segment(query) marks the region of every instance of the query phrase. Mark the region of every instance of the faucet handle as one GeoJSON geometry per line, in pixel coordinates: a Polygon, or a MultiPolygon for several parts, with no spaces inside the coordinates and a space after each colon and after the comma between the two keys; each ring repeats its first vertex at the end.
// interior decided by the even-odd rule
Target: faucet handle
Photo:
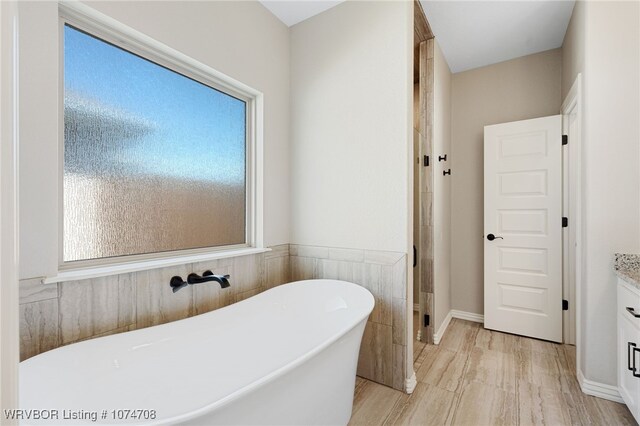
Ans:
{"type": "Polygon", "coordinates": [[[173,276],[170,281],[170,286],[172,289],[173,293],[175,293],[184,287],[188,285],[188,283],[181,278],[183,277],[177,276],[173,276]]]}

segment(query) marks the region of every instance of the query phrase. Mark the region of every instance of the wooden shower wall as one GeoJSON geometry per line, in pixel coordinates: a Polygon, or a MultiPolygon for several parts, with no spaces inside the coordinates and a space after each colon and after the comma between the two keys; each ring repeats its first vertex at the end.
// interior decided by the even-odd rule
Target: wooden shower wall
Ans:
{"type": "Polygon", "coordinates": [[[433,216],[432,212],[433,196],[432,148],[433,134],[433,101],[434,65],[433,60],[434,42],[432,38],[420,43],[419,109],[419,132],[420,136],[419,151],[419,158],[421,162],[419,177],[419,199],[420,207],[418,252],[419,256],[420,298],[420,340],[428,344],[433,344],[433,311],[434,307],[433,288],[433,239],[433,216]],[[425,315],[429,315],[429,324],[425,325],[425,315]]]}
{"type": "Polygon", "coordinates": [[[433,218],[433,169],[432,165],[433,137],[434,73],[434,43],[433,34],[419,2],[414,2],[414,20],[415,29],[414,34],[416,54],[414,56],[414,74],[417,74],[418,98],[417,128],[419,135],[418,151],[416,154],[419,167],[418,181],[413,183],[418,185],[418,199],[413,201],[419,204],[419,217],[414,220],[414,226],[418,225],[418,240],[414,242],[418,252],[417,275],[419,282],[419,339],[423,342],[433,344],[434,299],[433,295],[434,257],[433,249],[434,245],[433,218]],[[425,314],[429,319],[429,323],[425,325],[425,314]]]}

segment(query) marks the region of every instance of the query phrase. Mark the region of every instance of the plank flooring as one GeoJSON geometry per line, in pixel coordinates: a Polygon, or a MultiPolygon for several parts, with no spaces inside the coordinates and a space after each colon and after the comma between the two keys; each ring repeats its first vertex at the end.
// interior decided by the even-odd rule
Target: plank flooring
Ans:
{"type": "Polygon", "coordinates": [[[486,330],[479,324],[454,318],[438,346],[414,342],[414,366],[418,382],[415,391],[409,395],[358,377],[356,383],[353,413],[349,425],[614,425],[633,425],[637,424],[625,405],[586,395],[581,392],[575,374],[575,347],[486,330]]]}

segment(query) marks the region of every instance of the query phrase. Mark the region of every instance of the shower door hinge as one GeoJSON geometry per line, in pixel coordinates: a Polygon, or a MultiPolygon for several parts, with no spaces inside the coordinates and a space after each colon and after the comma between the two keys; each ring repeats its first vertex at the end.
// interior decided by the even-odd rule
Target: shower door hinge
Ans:
{"type": "Polygon", "coordinates": [[[428,155],[424,155],[423,161],[423,165],[424,167],[428,167],[429,165],[429,157],[428,155]]]}
{"type": "Polygon", "coordinates": [[[568,227],[568,219],[567,217],[563,217],[562,220],[562,225],[563,229],[564,227],[568,227]]]}
{"type": "Polygon", "coordinates": [[[568,143],[568,135],[562,135],[562,145],[567,145],[568,143]]]}
{"type": "Polygon", "coordinates": [[[424,317],[424,327],[425,327],[429,326],[430,320],[430,318],[428,314],[425,314],[424,317]]]}
{"type": "Polygon", "coordinates": [[[562,300],[562,310],[565,311],[569,309],[569,304],[567,300],[562,300]]]}

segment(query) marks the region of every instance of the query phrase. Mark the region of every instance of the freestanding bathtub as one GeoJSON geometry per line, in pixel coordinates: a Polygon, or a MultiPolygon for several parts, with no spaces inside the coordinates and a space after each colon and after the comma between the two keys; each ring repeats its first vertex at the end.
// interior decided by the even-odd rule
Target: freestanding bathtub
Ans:
{"type": "Polygon", "coordinates": [[[366,321],[374,306],[374,299],[370,292],[355,284],[333,280],[308,280],[282,285],[230,306],[180,321],[87,341],[59,348],[20,363],[20,406],[23,411],[23,424],[273,424],[317,425],[346,424],[351,416],[358,353],[366,321]]]}

